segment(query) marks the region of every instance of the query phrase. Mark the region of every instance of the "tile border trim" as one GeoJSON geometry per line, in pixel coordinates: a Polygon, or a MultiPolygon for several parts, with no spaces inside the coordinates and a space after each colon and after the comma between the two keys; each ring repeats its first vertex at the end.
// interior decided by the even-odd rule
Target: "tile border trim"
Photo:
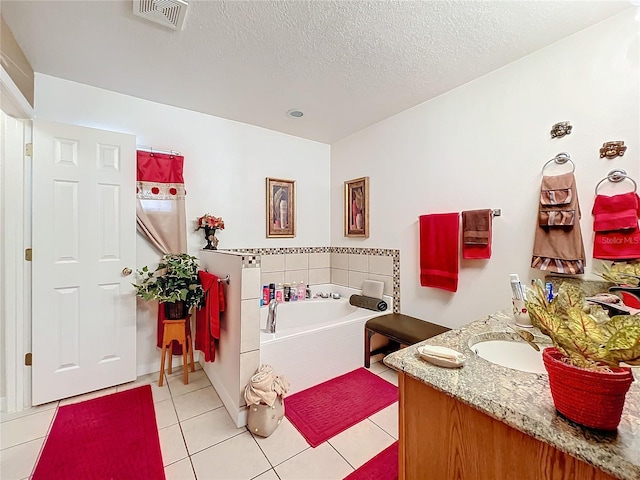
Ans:
{"type": "Polygon", "coordinates": [[[314,253],[336,253],[381,256],[390,256],[393,260],[393,313],[400,313],[400,249],[371,248],[349,247],[279,247],[275,248],[259,248],[225,249],[231,252],[247,253],[242,258],[242,268],[256,268],[261,266],[260,256],[265,255],[314,253]]]}

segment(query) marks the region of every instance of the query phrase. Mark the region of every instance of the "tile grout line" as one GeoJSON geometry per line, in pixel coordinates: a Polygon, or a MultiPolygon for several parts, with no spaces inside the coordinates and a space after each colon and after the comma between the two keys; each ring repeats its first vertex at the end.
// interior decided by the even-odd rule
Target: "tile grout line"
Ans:
{"type": "Polygon", "coordinates": [[[277,477],[280,478],[276,471],[275,472],[275,467],[281,465],[289,460],[311,448],[309,445],[301,451],[289,457],[274,465],[268,457],[266,453],[262,448],[259,443],[256,439],[254,435],[249,431],[247,426],[247,429],[255,442],[267,460],[277,477]]]}
{"type": "MultiPolygon", "coordinates": [[[[262,448],[259,443],[256,439],[252,432],[248,429],[248,426],[245,427],[251,436],[254,442],[258,447],[261,452],[267,460],[267,461],[273,470],[275,471],[275,467],[272,463],[271,461],[266,454],[266,453],[262,448]]],[[[261,475],[266,472],[263,472],[259,475],[261,475]]]]}
{"type": "MultiPolygon", "coordinates": [[[[368,417],[369,420],[375,425],[379,428],[385,433],[391,437],[394,441],[397,441],[399,439],[396,439],[393,435],[380,425],[375,422],[371,417],[368,417]]],[[[378,413],[380,412],[375,412],[378,413]]]]}
{"type": "MultiPolygon", "coordinates": [[[[175,413],[183,443],[187,455],[185,458],[188,458],[195,478],[197,478],[189,452],[179,416],[175,404],[172,389],[171,389],[166,372],[161,372],[164,377],[164,380],[169,391],[172,404],[175,413]]],[[[185,459],[183,458],[176,461],[175,463],[185,459]]],[[[163,470],[167,467],[163,466],[163,470]]]]}
{"type": "Polygon", "coordinates": [[[340,457],[344,459],[347,464],[355,471],[357,469],[340,453],[337,449],[337,448],[330,443],[330,440],[327,440],[326,442],[340,457]]]}
{"type": "MultiPolygon", "coordinates": [[[[200,453],[213,447],[221,444],[236,437],[245,433],[246,431],[244,432],[240,432],[233,435],[232,436],[218,442],[212,444],[200,450],[196,451],[191,454],[190,455],[189,451],[187,447],[187,453],[189,457],[200,453]]],[[[186,446],[186,439],[185,441],[185,448],[186,446]]]]}
{"type": "Polygon", "coordinates": [[[35,472],[36,467],[39,461],[44,449],[48,439],[50,433],[58,413],[60,405],[59,406],[59,401],[55,409],[54,415],[53,415],[48,429],[43,441],[36,458],[32,467],[31,472],[28,478],[31,478],[35,472]]]}

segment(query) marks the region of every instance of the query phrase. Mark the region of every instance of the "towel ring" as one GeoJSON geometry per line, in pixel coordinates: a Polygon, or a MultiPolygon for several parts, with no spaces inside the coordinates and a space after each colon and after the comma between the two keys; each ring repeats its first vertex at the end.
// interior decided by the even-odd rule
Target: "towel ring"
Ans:
{"type": "Polygon", "coordinates": [[[626,171],[622,169],[614,169],[609,172],[606,177],[599,181],[595,188],[595,193],[597,194],[598,189],[601,184],[606,181],[617,183],[622,181],[626,179],[630,180],[633,184],[634,188],[633,192],[635,193],[637,190],[637,183],[632,178],[628,176],[626,171]]]}
{"type": "Polygon", "coordinates": [[[543,174],[545,169],[550,163],[554,162],[559,165],[562,165],[568,162],[571,164],[572,168],[571,174],[575,172],[575,164],[571,159],[569,153],[565,152],[558,153],[554,158],[549,160],[543,165],[542,170],[543,174]]]}

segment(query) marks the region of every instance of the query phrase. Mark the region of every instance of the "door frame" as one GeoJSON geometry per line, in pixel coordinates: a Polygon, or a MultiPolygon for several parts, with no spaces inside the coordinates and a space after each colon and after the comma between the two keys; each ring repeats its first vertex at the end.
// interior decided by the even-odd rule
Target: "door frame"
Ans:
{"type": "Polygon", "coordinates": [[[3,113],[14,118],[23,124],[23,141],[20,147],[23,160],[21,165],[11,164],[4,159],[2,180],[0,190],[3,226],[5,232],[16,232],[10,235],[14,242],[4,241],[4,261],[2,267],[2,314],[5,320],[4,346],[5,382],[4,402],[0,405],[1,414],[23,410],[31,406],[31,368],[24,365],[25,354],[31,350],[31,263],[24,260],[24,250],[31,246],[31,213],[30,206],[31,184],[31,157],[25,155],[24,144],[31,142],[32,120],[34,116],[34,110],[12,80],[4,68],[0,67],[0,89],[3,113]],[[6,198],[12,198],[12,203],[7,202],[6,198]]]}

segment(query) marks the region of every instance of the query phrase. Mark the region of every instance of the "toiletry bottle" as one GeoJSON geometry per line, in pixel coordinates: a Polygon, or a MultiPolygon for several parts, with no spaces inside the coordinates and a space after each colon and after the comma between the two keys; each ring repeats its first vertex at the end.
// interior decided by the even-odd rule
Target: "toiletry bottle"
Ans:
{"type": "Polygon", "coordinates": [[[520,282],[518,274],[510,274],[510,282],[512,293],[512,299],[522,300],[524,299],[523,290],[522,286],[520,282]]]}
{"type": "Polygon", "coordinates": [[[311,299],[311,290],[309,286],[310,285],[306,285],[306,299],[311,299]]]}
{"type": "Polygon", "coordinates": [[[271,296],[270,295],[270,286],[265,284],[262,288],[262,304],[264,305],[268,305],[270,301],[271,296]]]}
{"type": "Polygon", "coordinates": [[[290,300],[290,291],[291,289],[290,284],[286,283],[284,285],[284,300],[285,302],[289,302],[290,300]]]}
{"type": "Polygon", "coordinates": [[[297,295],[297,287],[295,283],[290,287],[290,302],[294,302],[298,300],[297,295]]]}
{"type": "Polygon", "coordinates": [[[269,300],[265,303],[269,304],[270,300],[275,298],[275,283],[270,283],[269,286],[269,300]]]}
{"type": "Polygon", "coordinates": [[[283,289],[283,285],[280,283],[278,283],[275,292],[275,296],[277,303],[282,303],[284,300],[283,289]]]}
{"type": "Polygon", "coordinates": [[[297,294],[298,300],[305,300],[306,296],[306,286],[304,282],[302,281],[301,280],[297,287],[297,294]]]}

